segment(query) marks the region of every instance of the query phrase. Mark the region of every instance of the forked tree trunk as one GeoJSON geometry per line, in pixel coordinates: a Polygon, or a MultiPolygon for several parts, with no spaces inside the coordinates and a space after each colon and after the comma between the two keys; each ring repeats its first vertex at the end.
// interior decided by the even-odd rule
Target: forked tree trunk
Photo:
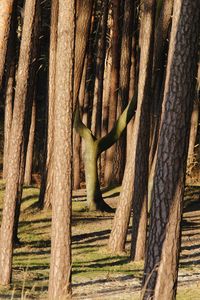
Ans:
{"type": "Polygon", "coordinates": [[[15,97],[12,126],[10,137],[10,145],[9,158],[8,173],[5,194],[0,236],[0,269],[5,271],[0,273],[0,284],[5,285],[9,284],[11,280],[13,244],[13,231],[16,202],[15,201],[17,193],[20,173],[20,158],[23,135],[23,128],[25,117],[25,107],[27,90],[28,74],[31,56],[31,40],[36,9],[36,0],[26,0],[25,7],[25,13],[19,60],[18,69],[17,81],[15,93],[15,97]]]}
{"type": "Polygon", "coordinates": [[[10,25],[14,2],[14,0],[1,0],[0,5],[0,18],[1,22],[0,29],[0,89],[2,84],[2,79],[4,71],[4,67],[5,63],[6,55],[8,40],[10,29],[10,25]]]}
{"type": "Polygon", "coordinates": [[[55,90],[54,130],[54,148],[53,150],[56,155],[53,156],[53,190],[52,213],[51,255],[50,268],[49,287],[48,294],[50,300],[63,299],[70,298],[71,294],[71,271],[72,267],[71,252],[71,230],[72,186],[72,121],[73,99],[73,85],[74,53],[75,13],[75,1],[71,1],[59,0],[57,39],[56,68],[56,74],[55,81],[56,85],[55,90]]]}
{"type": "Polygon", "coordinates": [[[182,207],[184,191],[184,185],[189,134],[190,121],[194,96],[197,59],[200,8],[198,1],[182,0],[175,0],[173,17],[166,76],[161,126],[160,131],[158,145],[158,150],[152,196],[152,204],[150,216],[149,234],[146,253],[143,283],[143,294],[142,299],[175,299],[176,295],[179,256],[180,250],[180,225],[182,213],[182,207]]]}

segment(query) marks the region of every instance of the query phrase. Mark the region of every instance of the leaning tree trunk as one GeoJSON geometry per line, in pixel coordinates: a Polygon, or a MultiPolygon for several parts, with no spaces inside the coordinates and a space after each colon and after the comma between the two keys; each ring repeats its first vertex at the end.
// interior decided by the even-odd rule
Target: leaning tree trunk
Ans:
{"type": "Polygon", "coordinates": [[[175,299],[176,295],[179,256],[180,248],[180,225],[182,213],[182,207],[184,192],[184,185],[189,135],[190,121],[195,89],[195,82],[197,59],[198,40],[199,28],[199,17],[200,9],[198,1],[182,0],[175,0],[167,68],[161,124],[158,145],[158,150],[152,196],[152,205],[150,215],[149,235],[148,240],[145,263],[143,283],[143,299],[175,299]]]}
{"type": "Polygon", "coordinates": [[[75,19],[75,1],[71,1],[59,0],[57,39],[56,68],[56,75],[55,80],[56,84],[55,91],[54,129],[54,148],[53,150],[56,155],[53,156],[53,190],[52,215],[51,255],[49,285],[49,299],[65,299],[71,296],[71,270],[72,266],[71,255],[71,221],[72,177],[72,120],[73,98],[73,89],[74,45],[75,19]]]}
{"type": "Polygon", "coordinates": [[[5,271],[0,273],[0,284],[5,285],[9,284],[11,280],[13,244],[13,228],[16,203],[15,201],[17,193],[20,173],[20,157],[23,134],[23,128],[25,117],[25,107],[27,90],[28,76],[31,54],[31,40],[36,9],[36,0],[26,0],[25,9],[23,31],[21,43],[18,70],[17,81],[15,93],[15,97],[12,126],[10,137],[10,145],[9,158],[8,173],[5,192],[3,212],[0,236],[0,269],[5,271]]]}
{"type": "Polygon", "coordinates": [[[0,18],[1,22],[0,31],[0,89],[2,84],[2,79],[4,71],[4,67],[5,63],[6,55],[8,40],[10,29],[10,25],[12,13],[14,2],[14,0],[1,0],[0,5],[0,18]]]}

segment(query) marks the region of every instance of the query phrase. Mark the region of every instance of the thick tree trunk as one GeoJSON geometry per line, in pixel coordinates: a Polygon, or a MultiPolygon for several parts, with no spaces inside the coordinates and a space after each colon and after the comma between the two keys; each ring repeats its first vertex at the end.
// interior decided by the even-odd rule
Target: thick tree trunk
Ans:
{"type": "Polygon", "coordinates": [[[72,178],[72,120],[73,98],[73,87],[74,47],[75,17],[75,1],[71,1],[59,0],[57,39],[56,68],[56,77],[54,121],[54,148],[53,150],[56,155],[53,156],[53,190],[52,215],[51,255],[49,285],[49,299],[65,299],[71,296],[71,270],[72,266],[71,255],[71,222],[72,178]]]}
{"type": "Polygon", "coordinates": [[[175,299],[176,293],[178,268],[180,245],[180,225],[182,210],[182,205],[184,190],[184,183],[185,175],[191,113],[194,96],[196,71],[199,27],[199,5],[198,1],[181,0],[175,0],[167,68],[161,124],[158,145],[158,150],[152,196],[152,204],[150,216],[149,234],[145,261],[143,299],[175,299]]]}
{"type": "Polygon", "coordinates": [[[26,0],[25,7],[25,13],[19,60],[18,69],[17,81],[15,93],[15,97],[12,126],[10,137],[9,163],[8,168],[8,173],[4,201],[3,213],[0,236],[0,269],[5,271],[0,273],[0,284],[5,285],[9,284],[11,280],[12,261],[13,245],[13,231],[16,202],[15,201],[18,187],[20,172],[20,161],[23,133],[23,128],[25,117],[25,107],[27,91],[28,75],[29,67],[31,56],[31,40],[36,8],[36,1],[32,0],[26,0]]]}
{"type": "MultiPolygon", "coordinates": [[[[32,184],[31,183],[32,177],[32,170],[33,158],[33,154],[34,140],[35,134],[36,116],[36,104],[35,99],[33,99],[32,110],[31,119],[31,123],[30,127],[28,144],[27,148],[26,159],[25,171],[24,178],[24,183],[28,185],[32,184]]],[[[33,93],[33,97],[35,97],[35,93],[33,93]]]]}
{"type": "Polygon", "coordinates": [[[1,22],[0,29],[0,89],[2,84],[2,79],[4,72],[4,68],[6,56],[7,47],[10,29],[10,25],[13,8],[13,6],[14,0],[1,0],[0,5],[0,18],[1,22]]]}

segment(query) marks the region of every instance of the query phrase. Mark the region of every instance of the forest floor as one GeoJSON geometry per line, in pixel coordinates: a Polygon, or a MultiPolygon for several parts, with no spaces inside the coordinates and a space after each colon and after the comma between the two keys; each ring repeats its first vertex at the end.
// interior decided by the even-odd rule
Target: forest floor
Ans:
{"type": "MultiPolygon", "coordinates": [[[[86,208],[86,199],[84,190],[74,192],[73,201],[73,212],[72,245],[73,263],[72,270],[73,274],[72,279],[73,299],[105,299],[114,300],[139,299],[140,288],[142,275],[143,262],[129,262],[130,237],[130,232],[128,236],[126,252],[122,255],[113,255],[107,251],[107,244],[110,231],[112,226],[113,214],[104,213],[88,212],[86,208]]],[[[50,253],[50,233],[51,211],[40,211],[36,208],[35,204],[37,200],[39,191],[37,187],[24,187],[19,233],[19,237],[22,243],[22,246],[14,249],[13,273],[13,282],[9,289],[0,289],[0,299],[46,299],[47,295],[50,253]]],[[[177,299],[192,300],[200,299],[200,201],[199,197],[200,193],[200,187],[191,187],[186,190],[185,200],[184,219],[182,225],[182,240],[177,299]]],[[[104,198],[114,208],[117,204],[117,200],[119,193],[119,187],[104,193],[104,198]]],[[[2,204],[4,189],[4,184],[0,180],[0,216],[2,212],[2,204]]]]}

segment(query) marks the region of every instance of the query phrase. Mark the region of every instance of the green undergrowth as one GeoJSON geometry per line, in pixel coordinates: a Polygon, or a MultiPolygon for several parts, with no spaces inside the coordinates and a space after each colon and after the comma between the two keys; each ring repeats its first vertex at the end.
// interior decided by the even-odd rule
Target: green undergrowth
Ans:
{"type": "MultiPolygon", "coordinates": [[[[24,187],[19,232],[19,236],[22,246],[14,249],[13,264],[13,280],[10,289],[0,288],[0,299],[6,298],[9,299],[13,298],[20,299],[45,299],[47,294],[49,270],[50,256],[51,210],[38,210],[36,204],[39,192],[38,188],[34,187],[24,187]]],[[[137,263],[129,262],[128,254],[119,255],[111,255],[107,250],[107,243],[110,231],[113,214],[92,212],[87,211],[84,191],[75,193],[74,192],[73,199],[72,238],[72,248],[73,264],[72,268],[73,276],[73,284],[77,285],[83,281],[87,281],[102,278],[121,276],[133,275],[138,278],[141,277],[142,263],[137,263]]],[[[0,215],[2,212],[4,186],[3,181],[0,181],[0,215]]],[[[108,198],[119,193],[119,188],[115,188],[113,192],[109,191],[105,191],[105,197],[108,198]]]]}
{"type": "MultiPolygon", "coordinates": [[[[142,276],[143,262],[134,263],[129,261],[129,251],[122,255],[112,255],[107,250],[107,244],[114,214],[94,212],[88,212],[86,206],[86,199],[85,190],[81,190],[73,193],[73,199],[72,238],[72,254],[73,260],[72,273],[73,271],[72,281],[74,290],[86,282],[109,279],[111,281],[118,277],[125,278],[132,276],[140,282],[142,276]]],[[[39,192],[39,188],[33,187],[24,187],[19,232],[19,236],[22,246],[14,249],[13,264],[13,278],[12,283],[9,289],[0,288],[0,299],[46,299],[47,295],[50,257],[51,210],[39,210],[36,205],[39,192]]],[[[177,299],[179,300],[200,299],[200,293],[198,287],[194,286],[188,287],[179,287],[177,299]]],[[[105,199],[113,204],[120,191],[120,187],[116,187],[111,190],[103,189],[105,199]]],[[[3,197],[5,185],[3,181],[0,181],[0,217],[1,219],[3,197]]],[[[130,298],[117,298],[120,299],[139,299],[139,295],[137,291],[135,295],[130,295],[130,298]]],[[[128,238],[128,249],[130,246],[130,235],[128,238]]],[[[187,271],[192,267],[188,264],[187,271]]]]}

